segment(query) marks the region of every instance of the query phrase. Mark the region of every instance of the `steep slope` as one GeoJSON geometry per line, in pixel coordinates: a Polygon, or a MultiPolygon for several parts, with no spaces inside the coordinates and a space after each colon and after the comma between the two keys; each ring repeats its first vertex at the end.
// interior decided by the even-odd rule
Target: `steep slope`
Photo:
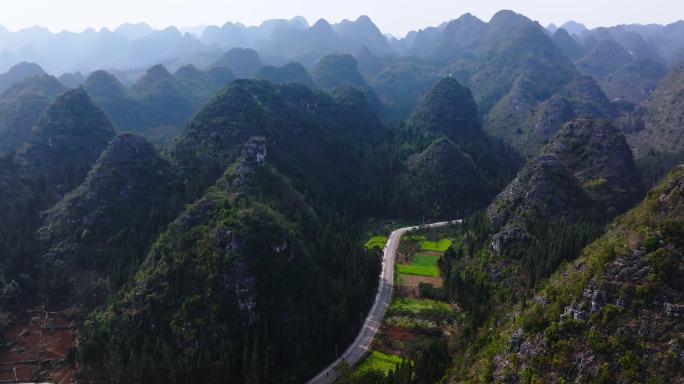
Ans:
{"type": "Polygon", "coordinates": [[[582,58],[578,63],[578,68],[593,77],[600,79],[609,75],[619,67],[632,61],[632,55],[624,48],[620,44],[613,40],[606,40],[601,42],[588,53],[586,57],[582,58]]]}
{"type": "Polygon", "coordinates": [[[540,223],[547,223],[563,219],[572,222],[586,220],[599,222],[604,218],[610,218],[632,206],[643,194],[643,185],[624,135],[612,123],[603,120],[579,119],[565,124],[545,149],[543,154],[525,167],[514,181],[497,197],[487,211],[494,230],[494,249],[501,250],[511,240],[524,243],[534,230],[533,227],[540,223]]]}
{"type": "Polygon", "coordinates": [[[120,134],[113,139],[96,162],[85,180],[45,214],[42,226],[37,233],[42,249],[42,268],[48,295],[87,308],[103,303],[104,299],[136,269],[149,242],[175,214],[174,201],[180,201],[181,197],[175,177],[169,165],[160,158],[151,144],[141,137],[131,134],[120,134]]]}
{"type": "Polygon", "coordinates": [[[584,220],[597,220],[599,217],[589,196],[565,164],[557,156],[544,154],[534,159],[521,170],[517,176],[495,200],[488,209],[487,213],[494,232],[491,248],[496,253],[505,252],[509,246],[516,244],[528,244],[538,223],[565,220],[576,222],[584,220]]]}
{"type": "Polygon", "coordinates": [[[557,93],[539,105],[533,120],[536,139],[529,138],[530,141],[537,140],[537,144],[545,142],[551,138],[564,123],[578,117],[616,117],[620,110],[610,102],[594,79],[584,76],[579,76],[567,84],[557,93]]]}
{"type": "Polygon", "coordinates": [[[358,64],[353,56],[349,54],[334,54],[325,56],[316,64],[311,73],[313,79],[316,85],[323,90],[330,91],[338,87],[355,87],[362,90],[368,100],[372,105],[376,112],[380,113],[383,109],[383,105],[374,90],[369,87],[364,78],[358,69],[358,64]]]}
{"type": "Polygon", "coordinates": [[[60,199],[62,195],[72,189],[81,182],[114,133],[110,123],[82,89],[68,91],[59,97],[47,110],[36,125],[29,143],[13,159],[3,159],[0,163],[0,176],[2,204],[8,208],[0,210],[0,234],[4,240],[2,265],[8,279],[13,279],[26,288],[17,303],[18,310],[23,311],[26,304],[31,302],[37,286],[40,282],[35,279],[38,251],[33,234],[40,225],[40,212],[50,207],[60,199]]]}
{"type": "Polygon", "coordinates": [[[25,175],[29,175],[32,179],[41,181],[46,189],[56,196],[68,192],[82,181],[90,168],[114,135],[114,129],[104,114],[93,102],[83,89],[68,90],[52,104],[33,129],[30,145],[17,155],[16,160],[25,175]]]}
{"type": "Polygon", "coordinates": [[[174,161],[183,169],[191,183],[206,187],[236,158],[235,150],[251,136],[260,135],[279,144],[271,149],[272,159],[286,175],[298,178],[307,176],[307,185],[327,185],[324,193],[341,194],[351,186],[340,186],[342,175],[328,170],[351,172],[347,177],[352,177],[351,167],[360,161],[346,144],[355,147],[362,143],[357,141],[372,138],[381,133],[381,127],[373,109],[361,92],[342,89],[333,95],[312,91],[302,84],[288,84],[280,86],[264,81],[250,81],[240,80],[232,83],[194,118],[174,143],[169,152],[174,161]],[[349,162],[344,168],[334,164],[342,159],[349,162]],[[340,145],[341,141],[335,142],[332,138],[344,141],[345,145],[340,145]],[[329,189],[330,184],[338,186],[329,189]]]}
{"type": "Polygon", "coordinates": [[[682,248],[684,167],[679,166],[637,206],[616,220],[605,235],[584,249],[579,259],[563,267],[538,289],[534,301],[511,312],[516,314],[489,332],[486,344],[472,347],[468,356],[460,360],[452,374],[451,382],[491,381],[588,382],[679,382],[683,381],[681,365],[682,348],[681,337],[684,290],[680,277],[684,267],[681,258],[682,248]]]}
{"type": "Polygon", "coordinates": [[[493,195],[498,178],[505,178],[504,174],[516,165],[504,161],[505,154],[497,151],[501,146],[487,136],[482,128],[477,107],[469,89],[461,85],[455,79],[447,77],[441,80],[423,98],[406,124],[406,130],[415,136],[403,143],[403,147],[409,148],[413,147],[416,152],[405,160],[405,169],[402,174],[400,189],[403,203],[402,210],[411,214],[446,218],[477,209],[485,205],[493,195]]]}
{"type": "Polygon", "coordinates": [[[341,55],[329,55],[322,58],[316,65],[312,72],[312,76],[317,85],[323,89],[329,90],[341,85],[349,85],[357,87],[367,87],[366,83],[362,75],[358,69],[358,64],[352,55],[346,54],[341,55]]]}
{"type": "MultiPolygon", "coordinates": [[[[35,189],[21,177],[18,167],[10,159],[0,158],[0,238],[5,239],[0,245],[0,250],[3,256],[0,266],[0,278],[7,283],[14,279],[29,265],[28,259],[33,249],[33,239],[22,238],[26,231],[20,223],[32,228],[38,223],[37,214],[35,207],[37,202],[35,189]],[[27,218],[27,212],[36,213],[35,217],[27,218]]],[[[3,306],[7,304],[4,300],[0,300],[3,306]]]]}
{"type": "Polygon", "coordinates": [[[557,156],[567,166],[590,196],[601,206],[610,217],[631,207],[640,199],[644,191],[644,187],[634,162],[632,154],[624,136],[616,126],[610,122],[605,120],[579,119],[567,124],[560,130],[546,150],[547,153],[557,156]]]}
{"type": "Polygon", "coordinates": [[[58,81],[63,85],[68,88],[76,88],[80,86],[85,82],[86,78],[81,72],[76,72],[74,73],[65,73],[59,76],[58,81]]]}
{"type": "Polygon", "coordinates": [[[423,215],[427,217],[456,217],[459,211],[464,212],[479,208],[486,204],[491,196],[491,186],[471,157],[459,150],[455,144],[445,137],[441,137],[433,142],[422,152],[409,157],[406,163],[406,168],[399,187],[407,202],[403,210],[404,214],[423,215]]]}
{"type": "Polygon", "coordinates": [[[11,67],[8,72],[0,75],[0,93],[2,93],[13,85],[30,77],[47,75],[43,69],[38,65],[34,63],[22,62],[11,67]]]}
{"type": "Polygon", "coordinates": [[[574,38],[563,28],[559,28],[553,33],[552,40],[553,42],[563,54],[572,60],[576,60],[580,58],[585,54],[582,48],[574,38]]]}
{"type": "MultiPolygon", "coordinates": [[[[620,130],[607,121],[588,119],[579,119],[566,124],[542,153],[519,172],[517,177],[494,201],[487,210],[487,228],[483,235],[482,247],[489,248],[500,269],[507,270],[508,284],[522,294],[536,283],[550,274],[564,261],[575,258],[581,248],[600,234],[602,226],[616,215],[627,209],[642,196],[644,188],[630,151],[620,130]]],[[[493,280],[488,283],[496,287],[501,283],[493,280]]]]}
{"type": "Polygon", "coordinates": [[[349,52],[353,52],[366,46],[373,54],[384,55],[390,53],[391,49],[386,38],[368,16],[363,15],[358,17],[355,21],[344,20],[332,27],[339,37],[344,51],[349,52]]]}
{"type": "Polygon", "coordinates": [[[471,58],[473,55],[473,50],[477,50],[477,46],[481,41],[482,35],[487,33],[487,24],[470,14],[466,13],[457,19],[446,24],[434,43],[434,47],[430,53],[429,58],[444,63],[451,63],[457,60],[471,58]]]}
{"type": "Polygon", "coordinates": [[[207,71],[201,71],[192,65],[186,65],[175,71],[174,76],[178,81],[184,94],[191,99],[194,109],[198,109],[206,103],[222,89],[237,77],[229,67],[218,67],[212,68],[207,71]]]}
{"type": "Polygon", "coordinates": [[[344,342],[352,335],[342,321],[360,324],[361,314],[350,316],[344,304],[332,311],[329,307],[330,300],[357,298],[363,308],[371,300],[359,294],[371,279],[373,268],[368,269],[358,249],[347,249],[344,256],[359,264],[358,287],[338,293],[334,288],[340,278],[322,267],[326,260],[338,258],[336,251],[326,245],[333,244],[319,236],[325,236],[320,219],[289,180],[277,171],[270,159],[270,147],[263,137],[251,137],[242,147],[242,153],[212,188],[173,222],[155,244],[126,294],[112,308],[94,316],[87,328],[81,346],[82,357],[91,369],[86,373],[97,379],[103,373],[136,381],[155,380],[161,378],[189,381],[245,383],[260,380],[267,382],[302,382],[335,351],[331,342],[344,342]],[[142,345],[157,345],[152,350],[142,345]],[[197,356],[198,347],[205,351],[197,356]],[[194,361],[188,365],[180,361],[194,361]],[[323,249],[324,258],[318,256],[323,249]]]}
{"type": "MultiPolygon", "coordinates": [[[[537,26],[525,25],[514,29],[508,34],[499,38],[492,48],[493,59],[486,65],[487,69],[478,71],[471,79],[478,103],[486,114],[485,125],[488,132],[509,142],[528,156],[537,152],[543,139],[536,133],[530,130],[540,103],[547,100],[563,89],[565,85],[578,76],[572,65],[555,47],[537,26]]],[[[551,128],[558,129],[560,124],[551,128]]]]}
{"type": "Polygon", "coordinates": [[[300,63],[290,63],[280,67],[270,66],[263,66],[254,76],[254,78],[266,80],[278,84],[284,84],[292,82],[298,82],[306,85],[310,87],[314,87],[314,82],[306,69],[300,63]]]}
{"type": "Polygon", "coordinates": [[[141,107],[129,94],[127,89],[112,75],[105,71],[99,70],[92,73],[84,82],[83,87],[93,99],[103,110],[107,115],[113,124],[120,130],[135,131],[139,131],[145,128],[146,124],[141,107]]]}
{"type": "Polygon", "coordinates": [[[286,62],[290,61],[294,61],[302,63],[307,66],[317,62],[322,57],[329,54],[346,51],[343,47],[343,42],[330,24],[325,19],[320,19],[308,28],[299,28],[288,26],[289,27],[278,28],[269,40],[260,45],[260,51],[269,53],[270,55],[286,62]]]}
{"type": "Polygon", "coordinates": [[[639,104],[648,98],[668,71],[655,46],[647,44],[638,33],[627,30],[623,27],[615,27],[611,28],[598,28],[586,36],[584,40],[591,39],[596,40],[596,44],[582,57],[576,60],[577,67],[586,74],[595,78],[611,99],[617,99],[639,104]]]}
{"type": "Polygon", "coordinates": [[[662,80],[668,74],[669,69],[662,63],[647,58],[645,59],[636,59],[617,68],[608,78],[601,81],[601,87],[610,98],[629,101],[638,105],[646,100],[650,97],[662,80]]]}
{"type": "Polygon", "coordinates": [[[148,69],[146,74],[131,87],[130,91],[133,98],[141,105],[148,126],[182,125],[193,113],[193,109],[189,98],[183,94],[181,87],[176,78],[171,75],[163,65],[157,65],[148,69]]]}
{"type": "Polygon", "coordinates": [[[651,151],[673,154],[684,152],[684,111],[681,107],[681,103],[684,102],[684,66],[680,66],[664,79],[645,105],[644,129],[632,137],[632,143],[637,157],[644,157],[651,151]]]}
{"type": "Polygon", "coordinates": [[[385,66],[382,62],[379,71],[369,78],[369,84],[377,94],[384,106],[384,116],[391,121],[399,121],[408,118],[420,100],[439,80],[439,70],[431,64],[416,60],[405,59],[385,66]]]}
{"type": "MultiPolygon", "coordinates": [[[[460,46],[459,50],[451,50],[456,56],[439,58],[446,63],[449,73],[471,89],[482,115],[485,130],[492,135],[502,139],[527,157],[533,157],[562,124],[580,115],[576,115],[572,107],[543,111],[546,102],[556,95],[571,99],[582,99],[584,95],[567,94],[579,90],[571,83],[581,81],[582,77],[573,64],[559,49],[539,24],[523,16],[510,11],[500,11],[487,23],[479,22],[471,16],[462,18],[454,22],[452,28],[445,27],[441,34],[446,41],[456,41],[460,46]],[[544,118],[547,132],[534,129],[539,118],[544,118]],[[447,33],[468,35],[455,40],[450,39],[447,33]],[[480,32],[471,34],[472,29],[480,32]]],[[[602,111],[611,109],[607,100],[600,100],[604,105],[602,111]]],[[[595,117],[611,118],[613,115],[591,115],[595,117]]],[[[602,96],[591,102],[606,98],[602,96]]]]}
{"type": "Polygon", "coordinates": [[[31,135],[31,129],[55,98],[66,90],[55,78],[45,75],[26,79],[13,85],[0,96],[0,154],[6,154],[18,150],[22,144],[28,141],[31,135]]]}
{"type": "Polygon", "coordinates": [[[253,49],[241,48],[232,48],[219,58],[212,64],[212,68],[225,67],[230,68],[237,78],[251,78],[262,66],[262,62],[257,52],[253,49]]]}
{"type": "Polygon", "coordinates": [[[467,142],[484,138],[477,107],[469,89],[463,86],[455,79],[449,77],[441,80],[431,89],[419,103],[409,121],[408,125],[419,132],[431,132],[443,134],[458,143],[467,142]]]}

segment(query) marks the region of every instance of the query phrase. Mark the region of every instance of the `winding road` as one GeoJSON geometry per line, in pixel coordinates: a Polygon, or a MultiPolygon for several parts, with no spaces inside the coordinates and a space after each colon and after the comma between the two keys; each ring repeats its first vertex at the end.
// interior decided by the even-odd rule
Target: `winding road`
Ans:
{"type": "Polygon", "coordinates": [[[329,384],[334,382],[338,376],[337,368],[340,363],[345,362],[351,366],[360,361],[369,350],[372,342],[380,327],[386,310],[392,299],[394,279],[394,268],[396,253],[401,236],[407,232],[421,228],[432,228],[445,226],[463,222],[460,220],[456,220],[397,229],[391,233],[383,251],[383,258],[379,284],[374,303],[359,333],[354,341],[339,358],[308,382],[308,384],[329,384]]]}

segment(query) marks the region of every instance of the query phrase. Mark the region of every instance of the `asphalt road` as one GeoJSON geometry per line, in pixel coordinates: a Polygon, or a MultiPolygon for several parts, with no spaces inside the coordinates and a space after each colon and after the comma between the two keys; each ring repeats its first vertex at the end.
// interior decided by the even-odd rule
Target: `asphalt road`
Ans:
{"type": "MultiPolygon", "coordinates": [[[[385,312],[391,301],[393,292],[394,274],[394,268],[396,253],[401,236],[406,232],[420,228],[417,226],[397,229],[391,233],[383,251],[383,259],[378,291],[377,291],[374,303],[359,333],[354,341],[339,358],[308,382],[310,384],[326,384],[333,383],[338,377],[337,367],[340,363],[345,362],[350,365],[353,365],[360,361],[369,350],[372,342],[381,325],[385,312]]],[[[422,226],[431,228],[444,226],[456,223],[461,223],[461,219],[456,221],[435,223],[422,226]]]]}

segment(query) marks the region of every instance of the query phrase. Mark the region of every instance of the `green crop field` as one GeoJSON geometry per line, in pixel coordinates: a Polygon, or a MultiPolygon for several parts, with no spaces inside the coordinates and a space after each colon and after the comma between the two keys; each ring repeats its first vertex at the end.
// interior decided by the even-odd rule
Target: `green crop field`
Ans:
{"type": "Polygon", "coordinates": [[[397,271],[400,273],[414,275],[433,277],[437,277],[440,275],[437,263],[439,259],[439,256],[434,256],[417,254],[412,257],[412,264],[408,265],[404,264],[397,264],[397,271]]]}
{"type": "Polygon", "coordinates": [[[424,310],[428,310],[433,309],[450,311],[451,309],[448,303],[425,299],[415,299],[404,297],[395,297],[391,304],[390,309],[396,310],[409,311],[415,313],[419,313],[424,310]]]}
{"type": "Polygon", "coordinates": [[[377,351],[372,351],[364,361],[360,364],[356,370],[357,373],[361,373],[370,370],[376,370],[381,371],[386,375],[390,369],[394,369],[402,360],[400,356],[390,355],[385,354],[377,351]]]}
{"type": "Polygon", "coordinates": [[[421,249],[425,251],[445,252],[452,244],[452,241],[448,239],[442,239],[437,242],[425,240],[420,240],[421,249]]]}
{"type": "Polygon", "coordinates": [[[378,248],[382,250],[387,242],[388,238],[387,236],[372,236],[363,246],[367,249],[378,248]]]}

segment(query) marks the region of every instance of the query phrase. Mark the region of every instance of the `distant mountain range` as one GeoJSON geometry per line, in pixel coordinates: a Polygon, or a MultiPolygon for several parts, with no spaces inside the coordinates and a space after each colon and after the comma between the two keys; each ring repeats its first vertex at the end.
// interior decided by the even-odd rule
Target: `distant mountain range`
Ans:
{"type": "MultiPolygon", "coordinates": [[[[367,16],[332,24],[322,19],[311,25],[305,18],[299,16],[289,20],[282,19],[268,20],[257,26],[228,22],[222,26],[213,26],[186,28],[170,27],[157,31],[145,23],[124,24],[113,30],[103,28],[98,31],[90,28],[78,33],[67,31],[52,33],[48,29],[37,26],[11,32],[0,25],[0,73],[21,61],[36,62],[48,72],[57,75],[68,72],[91,72],[98,69],[119,70],[144,69],[157,64],[165,64],[174,70],[185,64],[192,64],[201,68],[206,67],[227,50],[234,47],[251,48],[259,52],[266,64],[281,65],[294,61],[310,66],[329,53],[357,53],[364,47],[374,54],[380,56],[393,55],[424,56],[445,29],[449,29],[451,22],[410,32],[404,38],[395,38],[383,33],[367,16]]],[[[562,28],[581,45],[590,47],[612,35],[631,53],[650,52],[670,65],[684,60],[684,21],[666,25],[625,25],[590,30],[582,24],[570,21],[559,28],[551,24],[546,30],[551,34],[562,28]],[[644,49],[638,51],[632,50],[637,46],[644,49]]],[[[484,24],[481,20],[467,14],[470,25],[484,24]]]]}

